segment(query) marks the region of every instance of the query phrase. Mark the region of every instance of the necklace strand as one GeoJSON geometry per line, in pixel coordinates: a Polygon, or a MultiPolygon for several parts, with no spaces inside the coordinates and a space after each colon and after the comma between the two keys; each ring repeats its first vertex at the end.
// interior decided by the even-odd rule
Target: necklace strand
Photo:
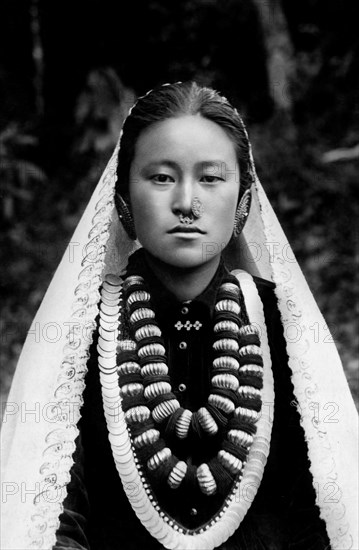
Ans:
{"type": "MultiPolygon", "coordinates": [[[[241,323],[240,288],[230,281],[222,284],[217,295],[214,318],[214,359],[211,372],[211,387],[207,405],[194,412],[182,408],[173,393],[168,373],[165,347],[152,305],[150,293],[141,276],[131,276],[126,278],[123,285],[125,305],[124,312],[128,319],[127,338],[119,340],[117,348],[118,353],[117,362],[123,409],[137,457],[150,480],[166,482],[172,490],[178,488],[186,477],[194,478],[205,495],[213,495],[219,491],[225,494],[241,476],[256,430],[255,425],[260,413],[263,365],[257,327],[241,323]],[[163,435],[162,425],[172,426],[168,431],[174,433],[180,439],[186,439],[190,430],[209,437],[216,435],[221,428],[226,428],[220,451],[208,463],[204,462],[197,467],[177,458],[172,452],[163,435]]],[[[104,291],[101,306],[101,313],[107,315],[118,312],[118,305],[111,306],[111,293],[104,291]]],[[[99,346],[101,350],[107,345],[100,334],[99,346]]],[[[117,294],[112,296],[112,302],[119,298],[117,294]]],[[[247,318],[246,311],[242,317],[247,318]]]]}
{"type": "MultiPolygon", "coordinates": [[[[147,474],[150,469],[149,465],[154,467],[153,471],[162,470],[167,470],[166,474],[167,478],[172,475],[172,482],[176,469],[169,470],[168,465],[170,461],[168,451],[160,455],[158,450],[148,459],[146,465],[138,459],[138,451],[133,442],[140,442],[136,438],[136,431],[140,435],[157,429],[157,425],[151,416],[151,412],[142,393],[135,391],[135,395],[124,396],[120,399],[117,383],[117,370],[123,369],[120,377],[123,381],[125,376],[132,376],[136,374],[141,374],[141,369],[148,365],[164,362],[162,357],[151,357],[154,351],[159,352],[158,348],[147,348],[150,353],[138,353],[137,362],[134,353],[134,341],[128,338],[129,334],[128,327],[121,327],[118,314],[121,301],[120,293],[121,289],[121,282],[118,277],[109,275],[104,282],[102,292],[102,300],[100,308],[100,332],[98,345],[100,374],[105,414],[109,432],[109,436],[116,465],[119,471],[126,492],[132,506],[144,525],[156,538],[160,536],[153,526],[153,518],[157,517],[157,522],[165,521],[161,525],[161,537],[166,535],[166,544],[173,540],[174,532],[184,533],[184,530],[165,513],[154,499],[148,480],[147,474]],[[137,497],[133,496],[128,488],[128,482],[138,480],[140,484],[137,497]],[[140,426],[142,422],[148,420],[154,427],[148,429],[140,426]],[[116,360],[116,351],[119,346],[122,362],[116,360]],[[121,336],[118,342],[119,329],[121,328],[121,336]],[[153,461],[149,464],[147,463],[152,457],[153,461]],[[168,459],[161,459],[164,454],[168,459]],[[127,405],[125,399],[129,399],[127,405]],[[137,466],[133,470],[133,465],[137,466]]],[[[206,548],[213,548],[228,538],[229,534],[233,532],[233,522],[227,521],[226,508],[238,518],[237,523],[238,527],[242,516],[240,511],[249,506],[245,502],[233,501],[233,495],[238,493],[240,476],[235,463],[233,469],[237,471],[236,480],[227,494],[224,504],[215,519],[198,531],[197,542],[201,545],[206,539],[206,548]],[[208,532],[212,533],[211,539],[201,537],[208,532]],[[213,528],[218,524],[223,525],[224,529],[219,530],[213,528]]],[[[238,349],[239,355],[238,377],[240,372],[250,372],[258,377],[260,366],[262,359],[259,353],[255,354],[255,344],[239,339],[240,344],[238,349]]],[[[260,408],[256,404],[258,400],[256,392],[252,393],[246,389],[239,394],[231,421],[241,414],[243,418],[251,420],[253,424],[258,420],[260,408]]],[[[262,442],[257,449],[256,453],[267,455],[269,448],[268,440],[271,427],[271,418],[262,418],[259,423],[262,435],[262,442]]],[[[205,464],[197,468],[197,476],[198,484],[203,477],[202,487],[208,487],[208,471],[205,464]]],[[[129,305],[137,303],[138,307],[133,309],[147,309],[142,307],[150,302],[147,295],[137,295],[138,300],[133,295],[129,305]],[[147,298],[143,304],[143,297],[147,298]]],[[[255,316],[266,336],[262,307],[259,299],[258,306],[253,309],[255,316]]],[[[240,328],[242,335],[247,337],[259,334],[254,325],[245,325],[240,328]]],[[[253,462],[251,470],[258,469],[260,479],[263,472],[264,461],[257,460],[255,469],[253,462]]],[[[129,383],[121,385],[121,395],[128,390],[124,387],[134,383],[133,378],[124,380],[129,383]]],[[[223,403],[229,403],[220,401],[222,408],[207,404],[208,409],[222,413],[223,403]]],[[[220,359],[220,352],[213,362],[213,374],[215,370],[215,366],[219,368],[224,366],[216,359],[220,359]]],[[[225,357],[233,358],[233,350],[225,346],[225,357]]],[[[268,347],[265,339],[266,363],[270,365],[270,359],[268,347]]],[[[223,455],[227,458],[226,465],[228,471],[234,461],[229,456],[223,455]]],[[[152,343],[145,340],[149,337],[144,334],[141,342],[145,348],[152,343]]],[[[222,390],[214,385],[212,389],[215,396],[217,390],[220,397],[229,398],[220,394],[222,390]]],[[[179,535],[181,543],[187,548],[186,535],[179,535]]],[[[217,310],[219,316],[228,310],[221,305],[217,310]]],[[[234,445],[230,440],[223,443],[231,450],[234,445]]],[[[177,409],[169,415],[173,419],[179,414],[177,409]]],[[[175,464],[181,478],[180,460],[175,464]]],[[[132,287],[129,296],[139,290],[132,287]]],[[[230,327],[219,326],[217,332],[221,333],[221,329],[230,327]]],[[[269,389],[267,393],[271,396],[272,380],[269,389]]],[[[222,352],[222,343],[217,351],[222,352]]],[[[150,314],[150,318],[154,320],[154,315],[150,314]]],[[[226,430],[227,436],[231,430],[226,430]]],[[[221,301],[218,296],[217,304],[221,301]]],[[[254,285],[251,281],[252,291],[254,285]]],[[[208,468],[213,478],[212,471],[208,468]]],[[[142,349],[139,344],[138,350],[142,349]]],[[[155,399],[162,395],[158,394],[155,399]]],[[[194,540],[191,535],[190,541],[194,540]]],[[[168,399],[163,402],[172,400],[168,399]]]]}

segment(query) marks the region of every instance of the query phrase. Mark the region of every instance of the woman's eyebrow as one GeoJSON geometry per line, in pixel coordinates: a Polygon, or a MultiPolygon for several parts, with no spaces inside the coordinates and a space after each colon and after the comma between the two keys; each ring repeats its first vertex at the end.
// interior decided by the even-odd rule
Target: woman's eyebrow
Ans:
{"type": "MultiPolygon", "coordinates": [[[[180,168],[180,164],[172,160],[168,159],[159,159],[157,160],[153,160],[148,162],[144,167],[149,168],[155,167],[160,165],[164,165],[174,169],[180,168]]],[[[222,160],[205,160],[195,163],[195,168],[208,168],[206,167],[214,168],[221,167],[227,164],[222,160]]]]}
{"type": "Polygon", "coordinates": [[[210,167],[211,168],[218,168],[222,169],[223,166],[226,166],[226,163],[222,160],[209,160],[207,161],[202,161],[198,163],[199,167],[204,168],[210,167]]]}
{"type": "Polygon", "coordinates": [[[158,159],[160,160],[155,160],[151,161],[144,165],[144,169],[148,169],[160,166],[166,166],[173,169],[178,169],[179,165],[174,161],[173,161],[166,159],[158,159]]]}

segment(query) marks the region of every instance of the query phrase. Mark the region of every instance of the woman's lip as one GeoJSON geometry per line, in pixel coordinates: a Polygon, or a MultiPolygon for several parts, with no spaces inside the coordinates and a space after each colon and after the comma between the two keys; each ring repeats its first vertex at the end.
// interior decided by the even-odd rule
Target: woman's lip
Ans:
{"type": "Polygon", "coordinates": [[[196,226],[180,226],[178,225],[167,232],[171,234],[176,233],[196,233],[205,234],[205,232],[196,226]]]}

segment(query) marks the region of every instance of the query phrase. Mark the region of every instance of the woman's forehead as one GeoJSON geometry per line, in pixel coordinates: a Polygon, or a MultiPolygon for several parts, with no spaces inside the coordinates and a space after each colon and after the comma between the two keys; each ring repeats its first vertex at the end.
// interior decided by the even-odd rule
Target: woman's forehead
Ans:
{"type": "Polygon", "coordinates": [[[167,164],[192,160],[193,163],[213,163],[230,162],[236,159],[236,154],[234,142],[220,125],[199,115],[185,115],[180,117],[170,118],[152,125],[140,134],[135,147],[135,162],[148,163],[162,162],[167,164]]]}

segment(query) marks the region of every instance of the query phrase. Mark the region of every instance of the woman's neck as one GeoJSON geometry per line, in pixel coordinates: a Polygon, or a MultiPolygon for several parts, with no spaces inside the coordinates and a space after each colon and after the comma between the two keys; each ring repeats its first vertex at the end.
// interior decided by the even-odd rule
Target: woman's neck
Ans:
{"type": "Polygon", "coordinates": [[[202,265],[191,268],[184,268],[168,265],[145,251],[146,259],[150,267],[159,280],[163,283],[166,288],[176,296],[179,301],[183,301],[192,300],[202,293],[209,284],[216,273],[220,260],[219,255],[202,265]]]}

